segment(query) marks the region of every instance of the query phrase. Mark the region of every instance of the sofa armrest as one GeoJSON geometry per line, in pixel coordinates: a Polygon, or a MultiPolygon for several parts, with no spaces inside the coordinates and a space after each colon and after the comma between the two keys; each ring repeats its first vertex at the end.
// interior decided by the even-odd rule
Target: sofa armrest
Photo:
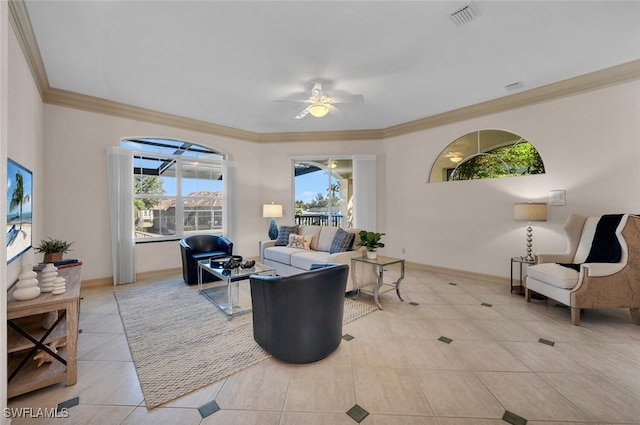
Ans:
{"type": "Polygon", "coordinates": [[[264,249],[275,246],[275,240],[266,240],[264,241],[260,241],[259,245],[260,258],[260,262],[264,264],[264,249]]]}
{"type": "Polygon", "coordinates": [[[356,250],[341,252],[330,254],[328,261],[330,263],[337,263],[351,265],[351,259],[355,257],[362,257],[366,248],[362,247],[356,250]]]}

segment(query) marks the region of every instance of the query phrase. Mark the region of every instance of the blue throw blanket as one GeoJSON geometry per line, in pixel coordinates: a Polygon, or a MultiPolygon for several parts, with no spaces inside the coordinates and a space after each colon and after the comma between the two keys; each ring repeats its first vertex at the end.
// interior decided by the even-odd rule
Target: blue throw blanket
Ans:
{"type": "MultiPolygon", "coordinates": [[[[622,218],[623,214],[612,214],[610,215],[603,215],[598,222],[590,250],[585,263],[616,263],[620,261],[622,253],[620,244],[615,234],[615,232],[622,218]]],[[[571,268],[577,271],[580,269],[580,264],[564,263],[557,263],[562,266],[571,268]]]]}

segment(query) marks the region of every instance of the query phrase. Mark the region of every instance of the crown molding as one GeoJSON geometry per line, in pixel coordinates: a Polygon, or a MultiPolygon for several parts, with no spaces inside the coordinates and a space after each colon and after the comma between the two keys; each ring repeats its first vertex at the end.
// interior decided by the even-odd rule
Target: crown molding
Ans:
{"type": "Polygon", "coordinates": [[[184,129],[219,136],[262,143],[368,140],[378,140],[407,134],[440,126],[522,107],[633,80],[640,79],[640,60],[633,61],[529,90],[382,129],[309,132],[258,133],[175,115],[50,87],[44,65],[25,5],[23,0],[9,0],[10,21],[44,103],[67,107],[184,129]]]}
{"type": "Polygon", "coordinates": [[[343,141],[366,140],[379,140],[383,139],[382,130],[373,130],[354,130],[332,131],[300,132],[265,133],[260,133],[258,141],[264,143],[287,142],[304,142],[331,141],[343,141]]]}
{"type": "Polygon", "coordinates": [[[88,111],[156,124],[225,137],[256,142],[261,134],[252,132],[175,115],[95,97],[64,90],[50,88],[44,92],[44,102],[50,104],[88,111]]]}
{"type": "Polygon", "coordinates": [[[9,20],[27,62],[40,94],[41,98],[44,98],[44,94],[49,88],[49,83],[40,51],[32,28],[30,19],[24,1],[20,0],[11,0],[8,2],[9,14],[9,20]]]}
{"type": "Polygon", "coordinates": [[[625,63],[529,90],[492,100],[457,109],[383,129],[383,138],[387,138],[397,136],[453,123],[531,105],[612,85],[640,79],[640,59],[631,62],[625,63]]]}

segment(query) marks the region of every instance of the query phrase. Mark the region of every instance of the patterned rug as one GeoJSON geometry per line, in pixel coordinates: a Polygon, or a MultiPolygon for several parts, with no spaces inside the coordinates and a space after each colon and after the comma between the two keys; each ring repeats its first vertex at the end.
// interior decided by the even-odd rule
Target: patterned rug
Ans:
{"type": "MultiPolygon", "coordinates": [[[[231,319],[197,291],[197,286],[188,286],[182,281],[170,281],[116,290],[115,295],[131,353],[148,410],[224,378],[270,357],[253,339],[252,316],[250,312],[240,314],[231,319]]],[[[345,297],[344,324],[377,310],[374,306],[345,297]]]]}

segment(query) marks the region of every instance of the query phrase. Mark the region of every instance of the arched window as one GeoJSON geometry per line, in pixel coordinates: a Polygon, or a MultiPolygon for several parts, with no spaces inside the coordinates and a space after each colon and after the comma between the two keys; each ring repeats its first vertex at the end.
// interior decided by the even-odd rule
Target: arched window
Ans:
{"type": "Polygon", "coordinates": [[[198,232],[223,233],[223,163],[225,155],[206,147],[183,141],[153,138],[122,139],[121,147],[133,150],[133,211],[135,223],[135,238],[137,242],[165,239],[174,239],[198,232]]]}
{"type": "Polygon", "coordinates": [[[493,178],[539,174],[545,174],[544,163],[536,148],[528,141],[522,137],[506,131],[505,130],[481,130],[462,136],[445,148],[436,160],[431,170],[429,182],[436,182],[493,178]]]}

